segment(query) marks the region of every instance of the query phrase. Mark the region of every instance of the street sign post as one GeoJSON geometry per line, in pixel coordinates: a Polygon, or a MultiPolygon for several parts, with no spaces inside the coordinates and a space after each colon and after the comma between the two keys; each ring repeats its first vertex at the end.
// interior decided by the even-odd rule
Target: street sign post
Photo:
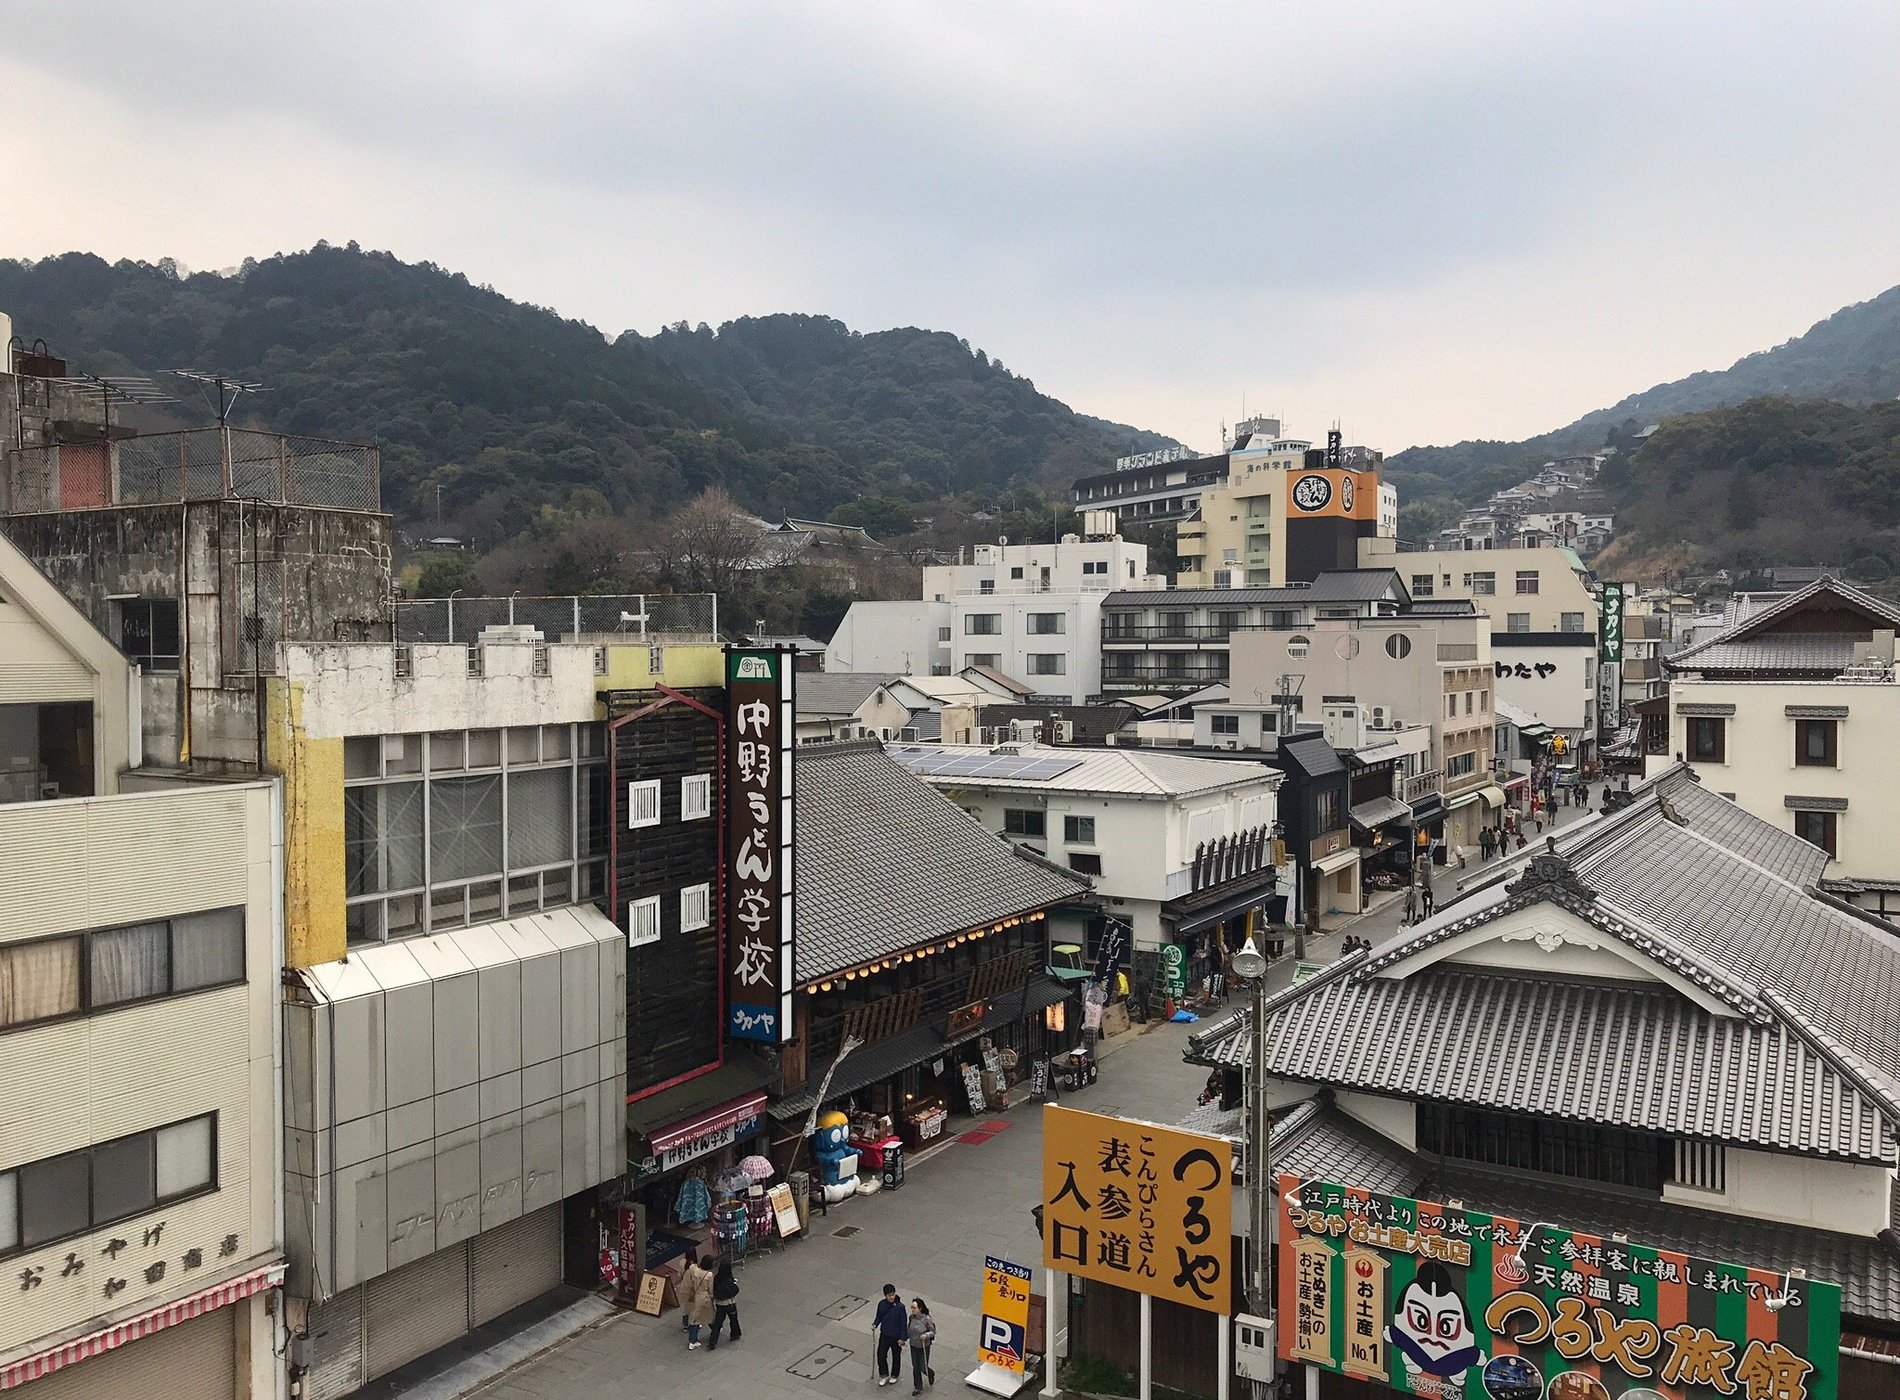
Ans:
{"type": "Polygon", "coordinates": [[[965,1379],[971,1387],[1002,1396],[1012,1396],[1025,1385],[1032,1270],[994,1256],[987,1256],[978,1339],[978,1368],[965,1379]]]}

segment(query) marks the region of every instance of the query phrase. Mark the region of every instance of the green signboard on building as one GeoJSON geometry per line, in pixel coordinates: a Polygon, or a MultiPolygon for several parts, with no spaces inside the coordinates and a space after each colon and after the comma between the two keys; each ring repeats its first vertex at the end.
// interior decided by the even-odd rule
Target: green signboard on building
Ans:
{"type": "Polygon", "coordinates": [[[1841,1292],[1837,1285],[1685,1255],[1612,1236],[1605,1238],[1450,1206],[1284,1175],[1279,1178],[1279,1352],[1283,1358],[1388,1386],[1399,1394],[1453,1400],[1838,1400],[1841,1292]]]}
{"type": "Polygon", "coordinates": [[[1600,602],[1600,661],[1608,663],[1621,663],[1623,656],[1623,637],[1625,594],[1625,585],[1618,583],[1605,583],[1602,587],[1600,602]]]}

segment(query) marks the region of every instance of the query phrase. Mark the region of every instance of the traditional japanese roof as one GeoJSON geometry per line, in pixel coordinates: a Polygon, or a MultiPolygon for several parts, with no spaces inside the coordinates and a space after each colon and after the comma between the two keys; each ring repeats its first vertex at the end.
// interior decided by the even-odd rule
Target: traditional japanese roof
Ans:
{"type": "Polygon", "coordinates": [[[796,982],[802,983],[968,929],[1077,898],[1090,890],[1088,882],[1018,853],[870,741],[805,746],[796,750],[796,982]]]}
{"type": "Polygon", "coordinates": [[[1609,1238],[1619,1232],[1632,1241],[1778,1273],[1804,1268],[1810,1277],[1839,1284],[1843,1310],[1854,1317],[1900,1323],[1900,1254],[1891,1231],[1876,1237],[1802,1227],[1596,1189],[1574,1182],[1548,1182],[1495,1172],[1469,1163],[1441,1164],[1417,1155],[1340,1110],[1324,1092],[1302,1103],[1276,1124],[1271,1137],[1271,1168],[1309,1180],[1326,1180],[1429,1201],[1462,1200],[1467,1209],[1609,1238]]]}
{"type": "Polygon", "coordinates": [[[1728,629],[1662,659],[1668,671],[1707,675],[1740,672],[1833,676],[1852,662],[1854,645],[1876,629],[1900,628],[1900,608],[1832,576],[1824,576],[1761,607],[1745,613],[1728,629]],[[1864,633],[1834,629],[1802,631],[1797,624],[1802,614],[1824,611],[1857,614],[1867,625],[1864,633]]]}
{"type": "MultiPolygon", "coordinates": [[[[1274,1076],[1421,1100],[1447,1101],[1859,1161],[1892,1162],[1900,1116],[1900,942],[1878,923],[1841,909],[1810,890],[1826,857],[1700,787],[1680,767],[1633,790],[1632,805],[1558,840],[1523,871],[1487,883],[1373,953],[1358,952],[1270,998],[1264,1026],[1268,1072],[1274,1076]],[[1567,911],[1584,946],[1616,950],[1629,965],[1628,976],[1580,976],[1542,971],[1533,953],[1519,966],[1457,961],[1458,951],[1489,924],[1541,904],[1567,911]]],[[[1198,1063],[1237,1065],[1250,1053],[1246,1031],[1191,1049],[1198,1063]]],[[[1567,941],[1561,919],[1552,929],[1514,935],[1567,941]]]]}
{"type": "Polygon", "coordinates": [[[885,684],[900,677],[894,674],[865,672],[811,672],[798,674],[795,682],[794,701],[797,714],[803,717],[840,717],[853,715],[885,684]]]}

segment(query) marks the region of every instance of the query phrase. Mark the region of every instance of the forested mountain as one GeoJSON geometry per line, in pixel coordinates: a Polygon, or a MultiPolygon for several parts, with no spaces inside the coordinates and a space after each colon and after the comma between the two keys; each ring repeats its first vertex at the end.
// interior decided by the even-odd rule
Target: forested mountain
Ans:
{"type": "MultiPolygon", "coordinates": [[[[195,366],[264,382],[269,394],[240,401],[239,417],[280,431],[381,444],[385,505],[406,521],[434,520],[439,495],[443,525],[489,547],[510,538],[548,509],[631,517],[663,513],[715,485],[760,514],[822,514],[861,495],[999,493],[1025,477],[1061,478],[1166,440],[1078,415],[947,334],[908,330],[859,335],[823,318],[773,317],[724,328],[608,339],[592,327],[513,300],[431,264],[407,264],[388,254],[320,244],[308,251],[247,262],[236,275],[182,274],[174,264],[111,263],[79,252],[34,263],[0,261],[0,304],[26,338],[43,337],[76,368],[99,373],[150,373],[195,366]]],[[[181,409],[178,421],[204,422],[205,414],[181,409]]]]}
{"type": "Polygon", "coordinates": [[[1721,408],[1762,396],[1835,400],[1851,404],[1870,404],[1900,396],[1900,286],[1867,301],[1846,307],[1776,348],[1746,356],[1726,370],[1702,372],[1631,395],[1612,406],[1591,412],[1563,428],[1520,442],[1468,441],[1446,446],[1414,447],[1387,457],[1386,468],[1406,499],[1417,502],[1438,498],[1470,503],[1515,480],[1553,455],[1602,447],[1612,433],[1645,427],[1671,415],[1721,408]]]}
{"type": "Polygon", "coordinates": [[[977,487],[1000,488],[1025,479],[1065,492],[1075,477],[1106,469],[1114,456],[1170,445],[1170,439],[1080,415],[951,334],[908,328],[858,334],[830,317],[775,315],[731,321],[717,330],[678,323],[645,343],[653,352],[749,414],[871,469],[896,495],[931,496],[977,487]]]}

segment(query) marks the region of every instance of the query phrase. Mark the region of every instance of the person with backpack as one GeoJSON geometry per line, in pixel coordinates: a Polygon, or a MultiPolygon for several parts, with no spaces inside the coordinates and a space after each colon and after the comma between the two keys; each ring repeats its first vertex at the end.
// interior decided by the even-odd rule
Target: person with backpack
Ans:
{"type": "Polygon", "coordinates": [[[710,1351],[716,1349],[723,1328],[730,1322],[731,1338],[734,1343],[741,1339],[742,1334],[736,1302],[740,1289],[733,1274],[731,1259],[722,1257],[713,1278],[712,1295],[715,1313],[706,1349],[710,1351]]]}

